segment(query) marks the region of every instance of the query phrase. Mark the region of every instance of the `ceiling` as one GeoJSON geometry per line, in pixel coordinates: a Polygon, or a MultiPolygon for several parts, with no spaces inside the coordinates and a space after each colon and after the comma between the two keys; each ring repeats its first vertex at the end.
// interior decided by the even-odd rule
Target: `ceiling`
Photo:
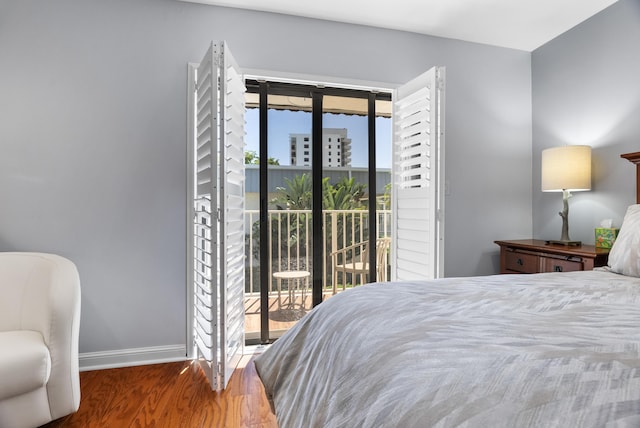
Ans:
{"type": "Polygon", "coordinates": [[[331,0],[313,1],[291,0],[182,0],[199,3],[270,12],[407,31],[528,51],[532,51],[617,1],[613,0],[331,0]]]}

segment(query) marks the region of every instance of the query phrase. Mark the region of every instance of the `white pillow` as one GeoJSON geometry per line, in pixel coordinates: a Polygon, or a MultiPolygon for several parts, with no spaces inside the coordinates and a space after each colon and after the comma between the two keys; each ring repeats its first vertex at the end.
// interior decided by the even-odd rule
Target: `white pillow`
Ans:
{"type": "Polygon", "coordinates": [[[621,274],[629,276],[640,277],[640,204],[629,206],[625,215],[622,226],[609,254],[608,264],[612,271],[621,274]]]}

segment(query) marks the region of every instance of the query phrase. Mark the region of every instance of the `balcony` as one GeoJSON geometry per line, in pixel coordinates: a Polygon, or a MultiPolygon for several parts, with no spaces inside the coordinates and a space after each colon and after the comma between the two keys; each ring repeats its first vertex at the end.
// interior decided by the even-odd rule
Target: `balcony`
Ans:
{"type": "MultiPolygon", "coordinates": [[[[314,268],[312,264],[312,215],[310,210],[268,210],[268,220],[264,225],[270,228],[269,263],[266,267],[270,280],[267,285],[269,298],[270,330],[286,330],[311,307],[310,274],[314,268]],[[280,272],[297,272],[292,279],[278,279],[273,275],[280,272]]],[[[324,210],[323,215],[323,243],[322,290],[325,299],[338,292],[370,281],[368,275],[364,273],[368,268],[368,237],[370,220],[368,210],[324,210]]],[[[258,210],[245,210],[246,237],[245,296],[246,322],[245,329],[248,337],[260,332],[260,258],[259,238],[261,225],[258,210]]],[[[377,276],[372,281],[388,280],[390,270],[388,251],[391,229],[391,210],[378,210],[376,214],[377,246],[377,276]]]]}

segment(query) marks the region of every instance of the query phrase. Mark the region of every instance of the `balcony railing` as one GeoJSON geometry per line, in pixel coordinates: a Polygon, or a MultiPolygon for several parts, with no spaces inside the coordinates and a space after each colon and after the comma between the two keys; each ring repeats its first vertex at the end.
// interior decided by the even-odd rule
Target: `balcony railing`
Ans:
{"type": "MultiPolygon", "coordinates": [[[[270,279],[268,286],[270,295],[277,291],[277,282],[273,275],[275,272],[290,271],[305,271],[312,272],[312,249],[313,245],[312,226],[312,214],[310,210],[269,210],[267,223],[262,224],[259,220],[259,210],[245,210],[246,231],[246,268],[245,295],[250,296],[258,295],[260,290],[260,227],[269,227],[270,236],[268,275],[270,279]]],[[[367,210],[327,210],[322,212],[324,233],[323,240],[323,294],[333,294],[336,290],[363,283],[365,279],[360,275],[348,274],[334,275],[335,268],[331,254],[348,247],[356,248],[350,257],[356,256],[359,258],[365,255],[360,253],[368,241],[369,229],[369,214],[367,210]],[[359,250],[357,244],[363,244],[359,250]]],[[[377,238],[389,238],[391,231],[391,210],[378,210],[376,214],[377,238]]],[[[389,259],[387,254],[378,255],[378,264],[389,264],[389,259]]],[[[381,272],[389,272],[388,266],[382,266],[381,272]]]]}

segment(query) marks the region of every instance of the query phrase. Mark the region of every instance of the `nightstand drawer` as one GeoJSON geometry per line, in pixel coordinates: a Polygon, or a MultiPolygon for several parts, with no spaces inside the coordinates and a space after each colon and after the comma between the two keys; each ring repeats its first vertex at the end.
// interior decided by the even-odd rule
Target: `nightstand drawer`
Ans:
{"type": "Polygon", "coordinates": [[[506,270],[515,272],[524,273],[534,273],[538,272],[539,268],[539,257],[535,255],[524,253],[509,251],[505,252],[505,266],[506,270]]]}
{"type": "Polygon", "coordinates": [[[582,260],[565,260],[553,258],[544,258],[544,272],[560,272],[579,271],[583,270],[583,264],[582,260]]]}
{"type": "Polygon", "coordinates": [[[592,245],[568,246],[550,244],[544,241],[531,239],[521,239],[523,240],[495,241],[500,247],[500,273],[528,273],[551,272],[564,272],[586,270],[591,270],[595,267],[606,266],[609,250],[596,247],[592,245]]]}

